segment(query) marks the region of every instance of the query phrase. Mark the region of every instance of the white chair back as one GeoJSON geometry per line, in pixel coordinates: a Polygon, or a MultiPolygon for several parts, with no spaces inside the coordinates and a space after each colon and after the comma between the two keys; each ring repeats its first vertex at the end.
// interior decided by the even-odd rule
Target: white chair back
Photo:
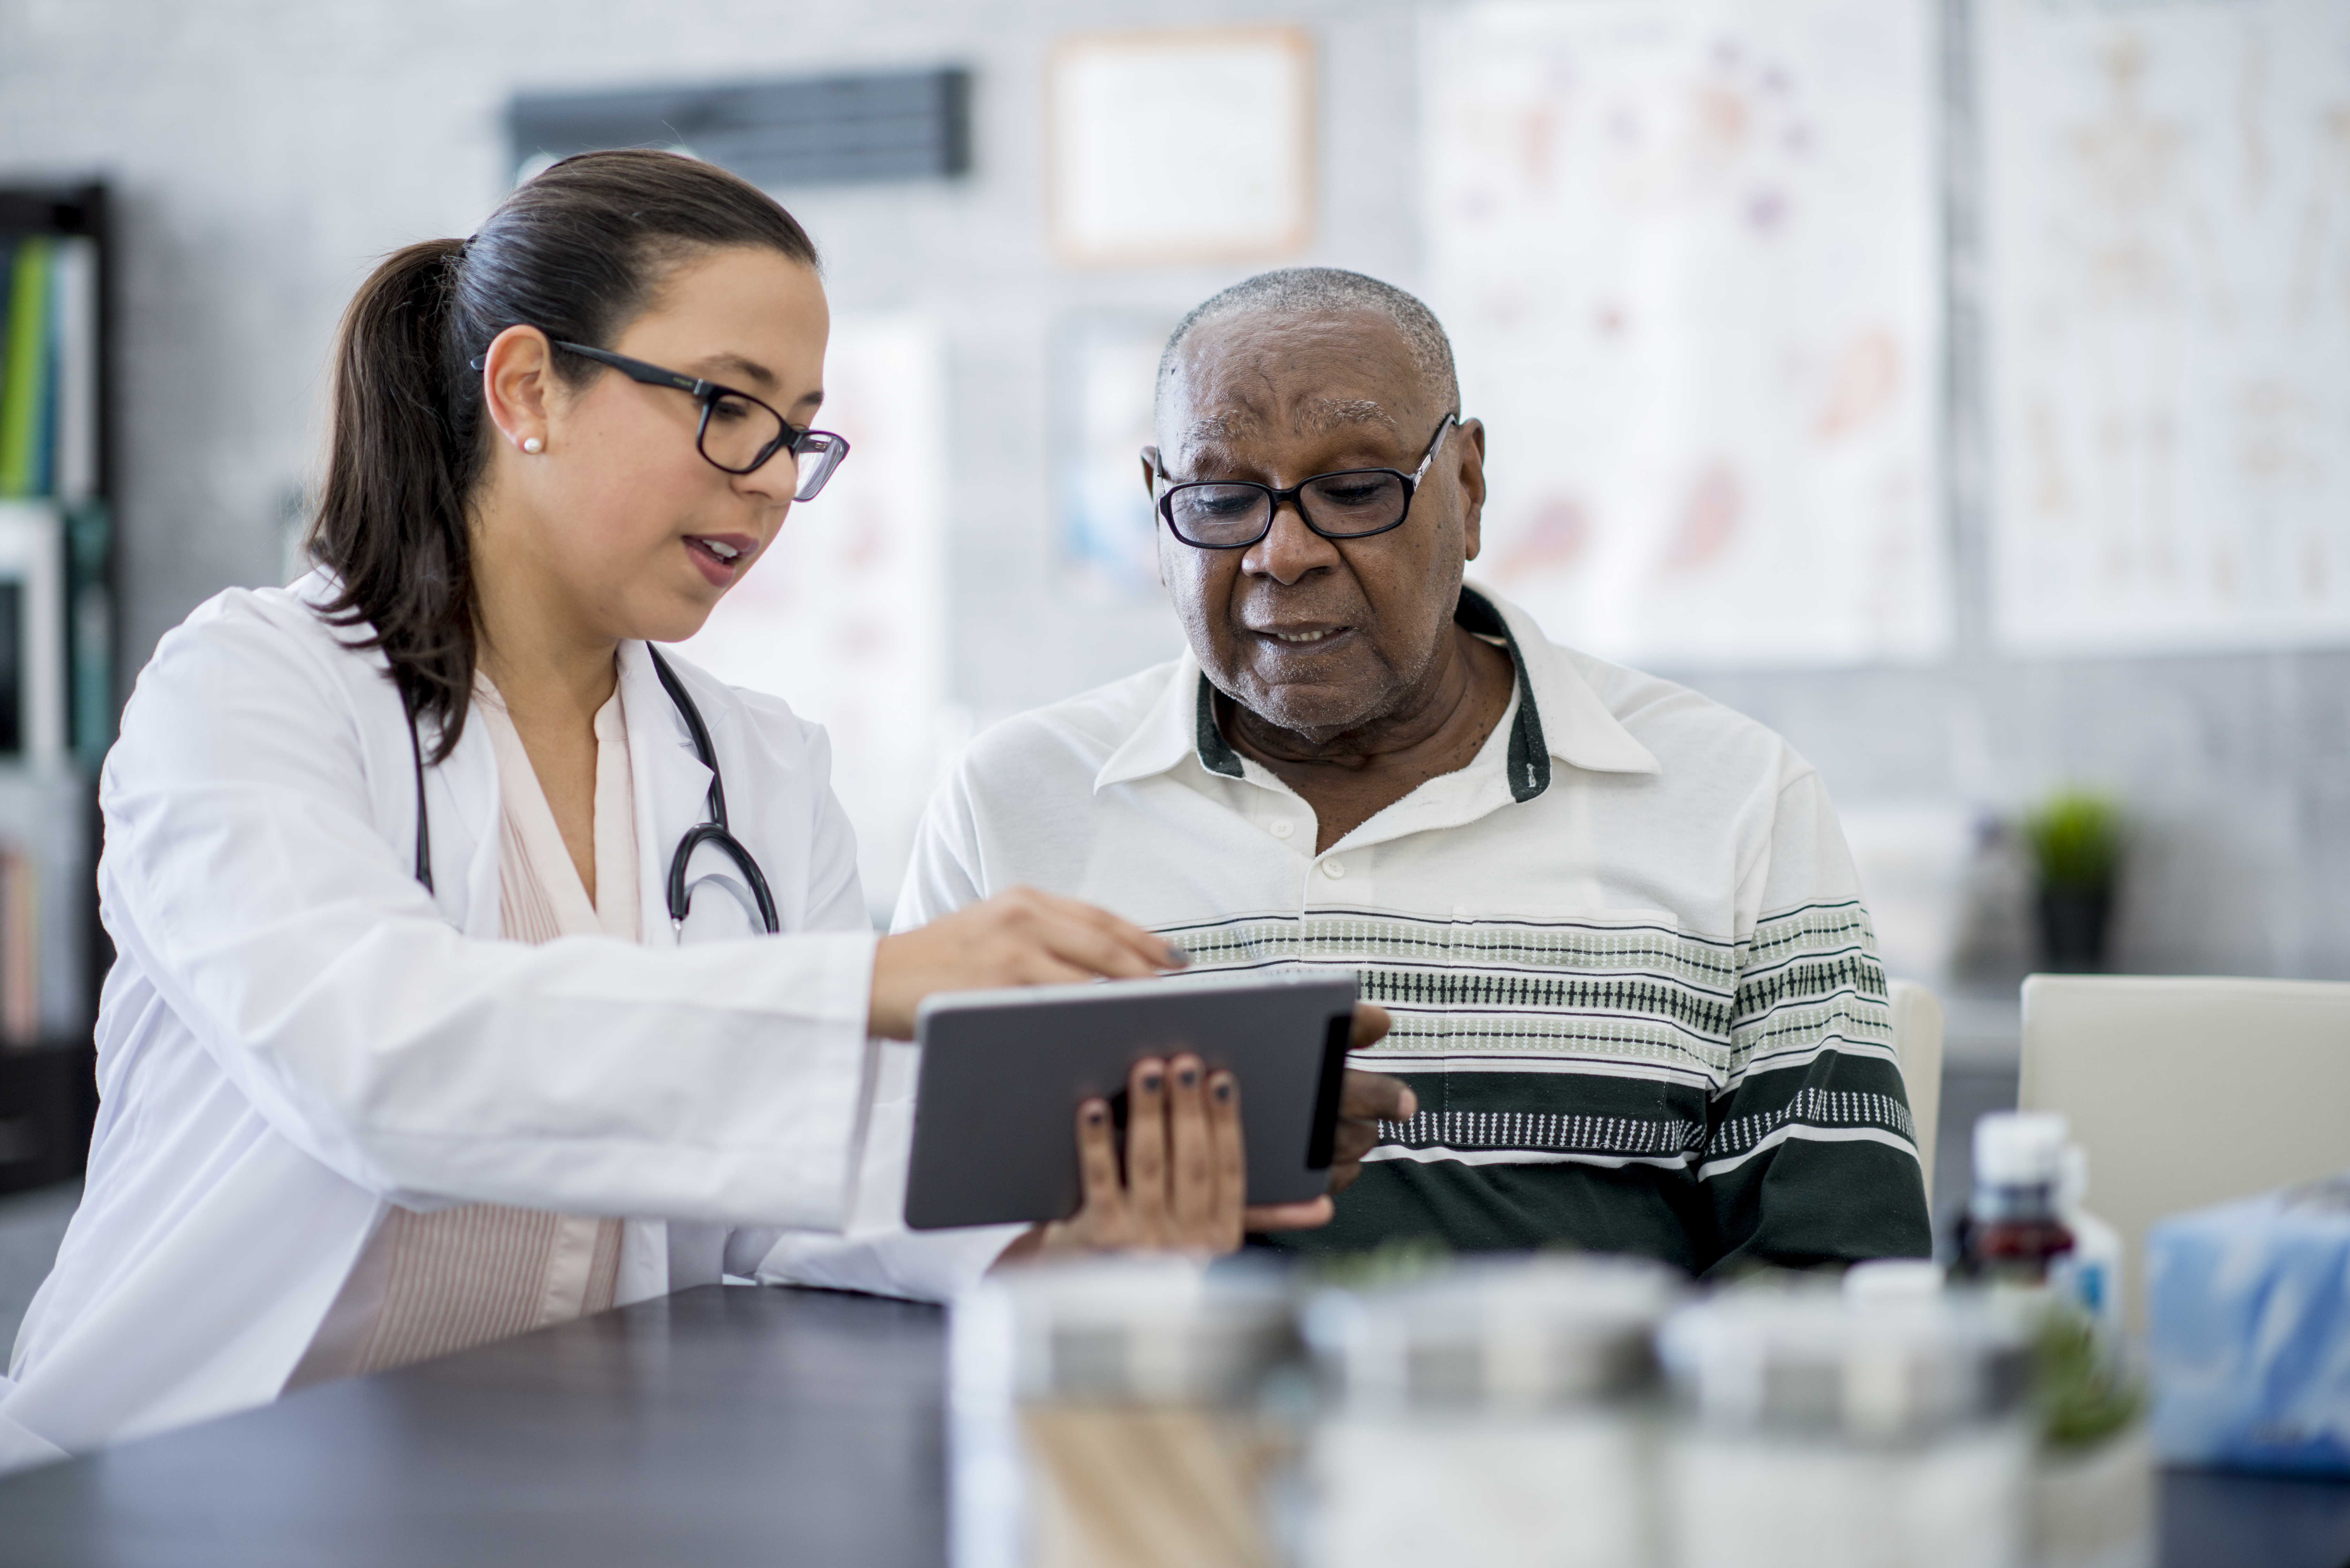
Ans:
{"type": "Polygon", "coordinates": [[[1890,981],[1888,992],[1895,1047],[1917,1133],[1916,1140],[1929,1206],[1932,1199],[1943,1061],[1943,1011],[1930,990],[1913,981],[1890,981]]]}
{"type": "Polygon", "coordinates": [[[2023,982],[2020,1107],[2063,1112],[2090,1158],[2088,1209],[2116,1226],[2125,1246],[2125,1324],[2132,1334],[2145,1329],[2143,1242],[2147,1227],[2160,1217],[2350,1168],[2350,983],[2212,978],[2033,975],[2023,982]]]}

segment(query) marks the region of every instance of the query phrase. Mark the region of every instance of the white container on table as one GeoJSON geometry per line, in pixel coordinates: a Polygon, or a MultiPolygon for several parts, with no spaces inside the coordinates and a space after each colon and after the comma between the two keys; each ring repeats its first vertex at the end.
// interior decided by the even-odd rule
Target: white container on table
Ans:
{"type": "Polygon", "coordinates": [[[1679,1278],[1660,1267],[1628,1261],[1559,1257],[1461,1264],[1432,1277],[1381,1290],[1323,1292],[1305,1309],[1305,1330],[1322,1376],[1324,1397],[1305,1446],[1295,1532],[1296,1557],[1308,1568],[1423,1568],[1444,1563],[1494,1568],[1644,1568],[1657,1561],[1653,1449],[1656,1407],[1655,1327],[1678,1297],[1679,1278]]]}
{"type": "Polygon", "coordinates": [[[1280,1461],[1279,1434],[1260,1417],[1259,1397],[1267,1374],[1296,1358],[1292,1295],[1280,1271],[1139,1257],[1008,1270],[956,1302],[950,1324],[951,1553],[955,1568],[1271,1568],[1276,1557],[1266,1526],[1265,1490],[1280,1461]]]}
{"type": "Polygon", "coordinates": [[[1736,1290],[1677,1314],[1661,1332],[1659,1347],[1680,1408],[1664,1452],[1671,1564],[1692,1568],[2020,1568],[2024,1557],[2031,1435],[2023,1414],[2029,1353],[2015,1318],[1963,1295],[1856,1299],[1829,1289],[1736,1290]]]}

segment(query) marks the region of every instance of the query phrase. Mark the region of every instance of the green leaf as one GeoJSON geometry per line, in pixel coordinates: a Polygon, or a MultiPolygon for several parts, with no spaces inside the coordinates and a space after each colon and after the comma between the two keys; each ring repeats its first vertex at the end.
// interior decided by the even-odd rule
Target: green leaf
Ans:
{"type": "Polygon", "coordinates": [[[2123,817],[2120,804],[2109,795],[2087,790],[2068,788],[2055,793],[2024,815],[2021,826],[2042,889],[2074,892],[2093,892],[2110,888],[2119,867],[2124,842],[2123,817]]]}

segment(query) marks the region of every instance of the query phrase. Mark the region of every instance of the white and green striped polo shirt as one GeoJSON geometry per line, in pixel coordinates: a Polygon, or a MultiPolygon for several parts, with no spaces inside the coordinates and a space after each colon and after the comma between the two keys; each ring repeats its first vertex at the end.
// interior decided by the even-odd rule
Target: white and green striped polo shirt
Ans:
{"type": "Polygon", "coordinates": [[[1818,774],[1773,732],[1686,689],[1553,645],[1524,612],[1473,588],[1460,602],[1461,624],[1507,647],[1519,673],[1511,708],[1469,767],[1430,781],[1318,855],[1312,808],[1276,777],[1224,742],[1197,660],[1187,657],[990,729],[931,804],[897,916],[902,929],[1021,883],[1090,900],[1170,937],[1206,969],[1346,963],[1395,1018],[1394,1033],[1354,1064],[1408,1077],[1421,1107],[1411,1122],[1388,1126],[1330,1229],[1280,1239],[1303,1249],[1358,1248],[1425,1234],[1463,1250],[1563,1243],[1662,1256],[1700,1272],[1753,1260],[1798,1264],[1927,1252],[1930,1242],[1913,1128],[1891,1043],[1885,980],[1851,861],[1818,774]]]}

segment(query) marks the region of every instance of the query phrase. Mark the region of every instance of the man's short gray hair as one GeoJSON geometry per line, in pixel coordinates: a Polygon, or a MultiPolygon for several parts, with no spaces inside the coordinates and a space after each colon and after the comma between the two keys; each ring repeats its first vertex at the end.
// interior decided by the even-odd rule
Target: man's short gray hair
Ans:
{"type": "Polygon", "coordinates": [[[1184,341],[1195,328],[1214,321],[1243,315],[1307,316],[1362,312],[1381,316],[1398,328],[1426,386],[1445,411],[1458,413],[1460,400],[1454,360],[1447,335],[1433,313],[1416,296],[1388,283],[1354,272],[1328,267],[1293,267],[1261,273],[1214,295],[1187,314],[1171,333],[1156,371],[1155,396],[1162,396],[1184,341]]]}

